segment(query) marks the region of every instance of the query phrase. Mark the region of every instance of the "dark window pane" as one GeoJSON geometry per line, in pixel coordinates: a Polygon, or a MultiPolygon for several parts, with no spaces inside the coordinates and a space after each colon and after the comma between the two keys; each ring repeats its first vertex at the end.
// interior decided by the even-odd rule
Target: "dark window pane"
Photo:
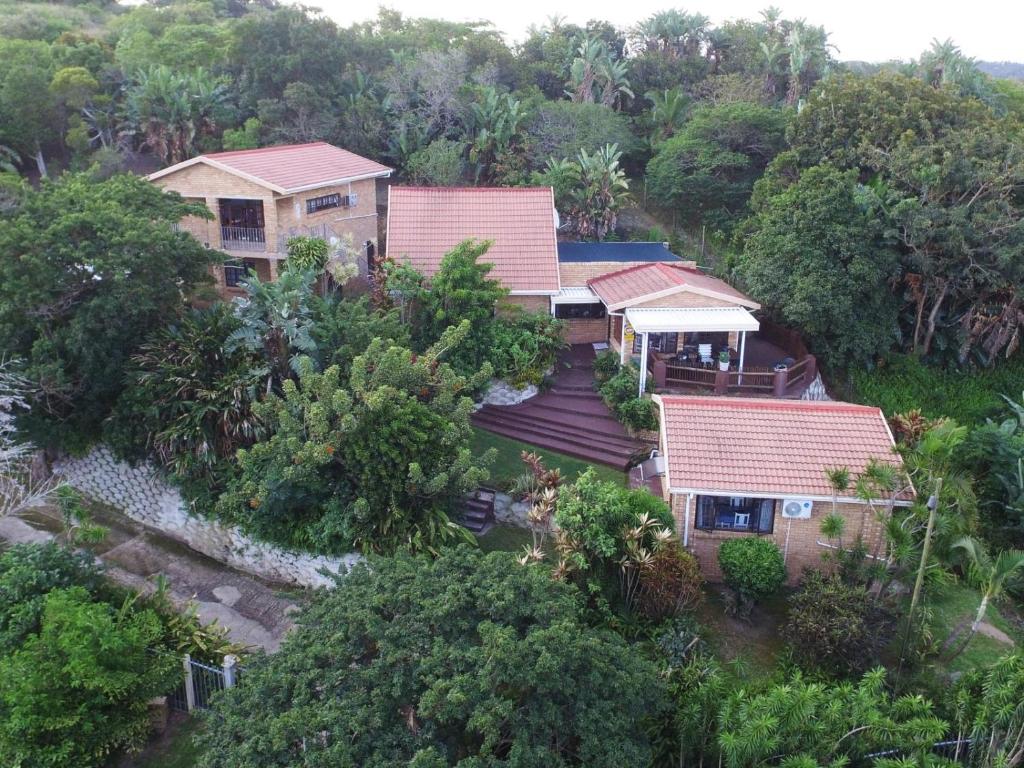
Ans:
{"type": "Polygon", "coordinates": [[[555,305],[555,316],[559,319],[598,319],[606,317],[606,310],[603,303],[597,302],[596,303],[578,304],[568,304],[560,303],[555,305]]]}

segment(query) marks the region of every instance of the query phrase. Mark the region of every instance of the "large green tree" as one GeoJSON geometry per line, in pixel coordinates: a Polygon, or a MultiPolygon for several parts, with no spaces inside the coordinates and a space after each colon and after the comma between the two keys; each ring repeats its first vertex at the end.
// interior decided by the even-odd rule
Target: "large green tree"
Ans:
{"type": "Polygon", "coordinates": [[[518,566],[508,553],[482,555],[470,547],[457,547],[432,560],[404,555],[359,565],[332,590],[317,596],[279,652],[248,667],[245,683],[220,698],[202,736],[204,768],[246,765],[427,766],[615,767],[647,765],[651,753],[642,724],[663,699],[656,668],[612,632],[588,626],[575,589],[552,579],[545,569],[518,566]]]}
{"type": "Polygon", "coordinates": [[[883,243],[876,220],[877,211],[865,202],[866,195],[858,190],[855,172],[842,172],[825,165],[805,170],[796,182],[761,201],[750,223],[751,233],[747,238],[738,269],[753,296],[773,309],[783,321],[801,329],[813,350],[829,365],[840,367],[856,362],[869,362],[873,356],[887,352],[896,340],[896,301],[887,285],[897,268],[895,254],[883,243]]]}
{"type": "Polygon", "coordinates": [[[732,103],[698,109],[675,135],[663,143],[647,166],[647,193],[650,201],[660,207],[677,211],[681,219],[690,223],[709,221],[713,224],[722,224],[745,210],[755,181],[761,177],[769,163],[784,147],[787,116],[783,111],[753,104],[732,103]]]}
{"type": "Polygon", "coordinates": [[[448,518],[458,499],[488,477],[469,449],[471,400],[467,395],[479,387],[484,377],[463,378],[442,361],[467,335],[470,323],[465,322],[444,332],[437,343],[418,355],[377,338],[353,361],[348,382],[343,381],[337,364],[318,374],[309,358],[300,359],[298,380],[285,379],[280,396],[273,394],[253,408],[268,430],[267,438],[238,453],[239,473],[217,503],[219,514],[240,524],[261,537],[289,545],[326,552],[346,552],[355,547],[369,551],[391,552],[397,548],[432,549],[465,533],[448,518]]]}
{"type": "Polygon", "coordinates": [[[28,194],[18,208],[0,223],[0,348],[24,360],[24,372],[37,386],[29,423],[38,428],[35,436],[44,442],[82,442],[96,437],[99,425],[124,387],[124,366],[143,341],[146,330],[161,327],[181,311],[184,297],[209,279],[207,268],[216,255],[171,225],[187,215],[210,216],[204,206],[189,204],[136,176],[117,176],[101,182],[87,174],[67,175],[28,194]]]}

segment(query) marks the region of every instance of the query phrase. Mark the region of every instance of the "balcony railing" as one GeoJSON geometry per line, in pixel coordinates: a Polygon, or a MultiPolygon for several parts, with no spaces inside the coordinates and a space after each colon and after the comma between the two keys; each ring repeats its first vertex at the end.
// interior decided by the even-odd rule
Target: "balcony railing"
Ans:
{"type": "Polygon", "coordinates": [[[253,227],[221,226],[222,248],[231,250],[252,251],[266,251],[266,236],[264,227],[253,227]]]}

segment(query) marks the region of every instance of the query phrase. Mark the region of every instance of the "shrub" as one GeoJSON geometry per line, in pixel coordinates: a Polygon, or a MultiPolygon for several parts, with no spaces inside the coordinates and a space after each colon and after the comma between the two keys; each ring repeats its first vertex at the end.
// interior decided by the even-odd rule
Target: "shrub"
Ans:
{"type": "Polygon", "coordinates": [[[639,596],[639,610],[649,620],[660,623],[685,611],[694,609],[703,599],[702,585],[705,580],[695,557],[677,546],[664,546],[657,550],[641,577],[642,586],[639,596]]]}
{"type": "MultiPolygon", "coordinates": [[[[622,423],[634,430],[654,430],[658,428],[657,416],[653,401],[636,396],[639,389],[639,372],[635,365],[629,364],[620,368],[598,388],[604,401],[622,423]]],[[[604,370],[610,370],[610,365],[603,361],[604,370]]]]}
{"type": "Polygon", "coordinates": [[[606,350],[597,354],[593,364],[593,368],[595,379],[599,385],[603,384],[618,373],[620,369],[619,357],[613,350],[606,350]]]}
{"type": "Polygon", "coordinates": [[[756,537],[744,537],[729,540],[722,543],[719,548],[718,559],[726,584],[734,590],[739,600],[739,608],[746,612],[759,600],[777,592],[783,584],[786,574],[782,552],[776,544],[769,539],[756,537]]]}
{"type": "Polygon", "coordinates": [[[540,385],[547,371],[555,364],[558,350],[565,346],[562,334],[564,324],[547,313],[516,312],[510,316],[496,318],[491,327],[491,344],[488,358],[494,368],[494,375],[520,388],[529,384],[540,385]]]}
{"type": "Polygon", "coordinates": [[[646,398],[633,398],[618,405],[615,409],[615,414],[624,425],[635,431],[650,431],[658,429],[657,411],[653,402],[646,398]]]}
{"type": "Polygon", "coordinates": [[[17,544],[0,554],[0,655],[17,647],[30,635],[38,632],[47,594],[56,589],[78,586],[95,595],[106,591],[101,572],[87,553],[77,553],[52,543],[44,544],[17,544]]]}
{"type": "Polygon", "coordinates": [[[358,565],[333,588],[317,593],[279,652],[248,665],[245,682],[220,696],[201,736],[204,768],[246,765],[473,766],[515,765],[607,768],[650,764],[651,749],[644,725],[665,700],[656,667],[615,633],[589,625],[575,588],[552,579],[546,567],[519,567],[509,553],[481,554],[476,548],[461,546],[443,551],[437,558],[398,556],[358,565]]]}
{"type": "Polygon", "coordinates": [[[801,666],[828,674],[859,675],[877,663],[879,653],[889,640],[894,623],[892,613],[862,586],[847,584],[837,574],[826,575],[818,571],[809,570],[804,573],[799,591],[790,598],[788,619],[783,634],[801,666]]]}
{"type": "Polygon", "coordinates": [[[14,766],[100,766],[115,749],[137,747],[149,731],[148,700],[169,690],[179,669],[177,656],[150,653],[164,634],[160,620],[153,611],[119,610],[108,604],[92,602],[89,593],[81,587],[52,590],[46,598],[39,633],[28,637],[21,647],[0,660],[0,753],[14,766]]]}

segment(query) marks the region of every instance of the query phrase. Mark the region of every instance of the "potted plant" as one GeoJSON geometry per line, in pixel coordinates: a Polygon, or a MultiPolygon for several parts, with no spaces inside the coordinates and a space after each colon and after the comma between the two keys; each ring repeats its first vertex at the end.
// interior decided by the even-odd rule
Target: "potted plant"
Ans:
{"type": "Polygon", "coordinates": [[[719,353],[718,357],[719,361],[719,366],[721,371],[728,371],[730,366],[730,355],[728,349],[723,348],[719,353]]]}

